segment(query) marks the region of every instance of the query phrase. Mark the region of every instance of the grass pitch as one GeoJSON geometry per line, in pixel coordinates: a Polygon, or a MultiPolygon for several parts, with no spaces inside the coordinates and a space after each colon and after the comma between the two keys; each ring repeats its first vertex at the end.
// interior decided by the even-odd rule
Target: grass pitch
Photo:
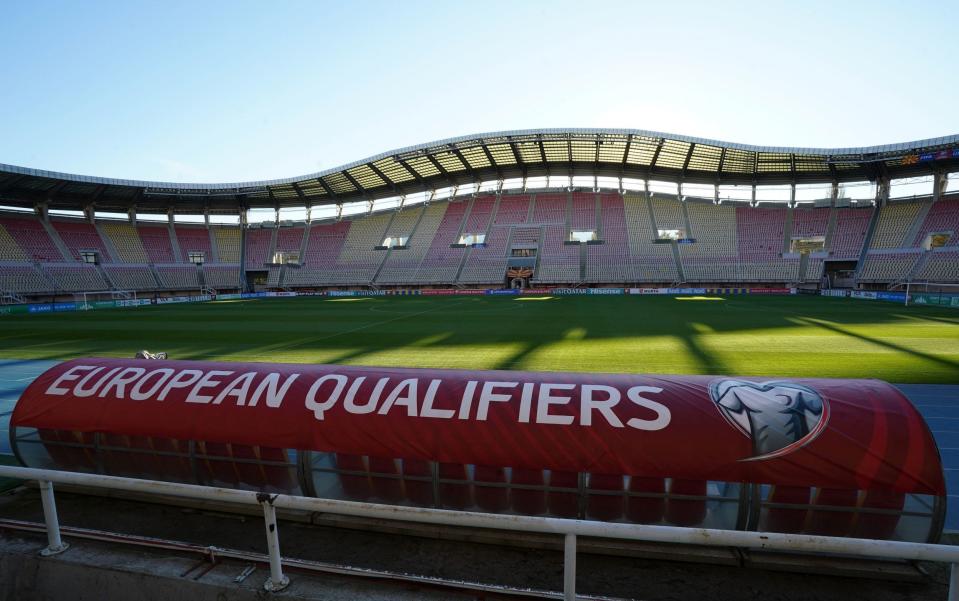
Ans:
{"type": "Polygon", "coordinates": [[[166,351],[178,359],[331,363],[390,366],[688,374],[719,374],[804,377],[873,377],[899,383],[959,383],[959,311],[943,308],[904,306],[882,302],[798,296],[792,297],[731,296],[727,297],[415,297],[301,298],[213,302],[72,313],[7,316],[0,318],[0,359],[63,359],[86,356],[132,356],[136,350],[166,351]]]}

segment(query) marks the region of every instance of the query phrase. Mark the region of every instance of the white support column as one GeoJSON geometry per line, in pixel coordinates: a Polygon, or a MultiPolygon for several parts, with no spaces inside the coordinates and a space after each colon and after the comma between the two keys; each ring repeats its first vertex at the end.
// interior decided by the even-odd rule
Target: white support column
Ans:
{"type": "Polygon", "coordinates": [[[830,206],[835,208],[839,195],[839,186],[838,181],[834,181],[831,183],[830,194],[830,206]]]}
{"type": "Polygon", "coordinates": [[[204,218],[204,223],[206,228],[209,229],[210,227],[210,213],[208,208],[205,208],[203,212],[204,218]]]}
{"type": "Polygon", "coordinates": [[[796,205],[796,186],[795,182],[790,184],[790,193],[789,206],[795,209],[796,205]]]}
{"type": "Polygon", "coordinates": [[[306,206],[306,220],[307,224],[311,224],[312,222],[312,215],[313,207],[312,203],[311,203],[306,206]]]}
{"type": "Polygon", "coordinates": [[[714,187],[714,204],[717,205],[719,204],[719,186],[718,184],[714,184],[713,189],[714,187]]]}
{"type": "Polygon", "coordinates": [[[954,563],[950,565],[950,581],[948,593],[948,601],[959,601],[959,564],[954,563]]]}
{"type": "Polygon", "coordinates": [[[938,172],[933,174],[933,185],[932,202],[937,202],[941,197],[943,192],[947,186],[948,172],[938,172]]]}
{"type": "Polygon", "coordinates": [[[752,207],[756,207],[756,189],[757,187],[755,183],[751,185],[751,201],[750,203],[752,207]]]}
{"type": "Polygon", "coordinates": [[[576,562],[577,538],[575,534],[566,534],[564,544],[564,568],[563,572],[564,588],[564,601],[576,601],[576,562]]]}
{"type": "Polygon", "coordinates": [[[264,515],[270,567],[270,577],[264,584],[264,589],[269,592],[278,592],[289,586],[289,578],[283,574],[282,567],[275,508],[272,503],[274,497],[268,494],[262,493],[257,496],[263,509],[264,515]]]}
{"type": "Polygon", "coordinates": [[[131,225],[136,227],[137,221],[137,210],[135,205],[128,210],[128,219],[131,225]]]}
{"type": "Polygon", "coordinates": [[[48,546],[39,552],[41,556],[49,556],[61,553],[69,548],[68,544],[63,542],[60,535],[60,530],[52,482],[41,480],[38,483],[40,488],[42,504],[48,539],[48,546]]]}

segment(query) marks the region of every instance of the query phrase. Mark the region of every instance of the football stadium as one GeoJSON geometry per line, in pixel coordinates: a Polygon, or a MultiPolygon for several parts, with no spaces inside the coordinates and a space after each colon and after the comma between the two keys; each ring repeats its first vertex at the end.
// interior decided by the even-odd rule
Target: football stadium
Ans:
{"type": "MultiPolygon", "coordinates": [[[[861,51],[863,36],[849,7],[833,6],[841,31],[782,6],[716,17],[706,5],[688,12],[717,22],[723,49],[705,43],[708,28],[690,21],[674,41],[683,8],[490,2],[501,23],[467,5],[393,7],[371,1],[360,6],[278,4],[260,14],[235,6],[89,9],[13,6],[0,31],[0,54],[30,53],[9,65],[9,95],[0,98],[11,125],[0,137],[0,599],[64,599],[585,600],[959,600],[959,142],[952,105],[941,120],[931,113],[948,89],[920,107],[880,59],[864,65],[862,82],[836,57],[861,51]],[[642,33],[632,41],[608,38],[596,14],[642,33]],[[849,80],[810,85],[803,68],[812,65],[849,80]],[[539,117],[617,126],[532,128],[539,117]],[[50,52],[35,48],[36,23],[49,24],[50,52]],[[501,72],[511,59],[534,68],[518,79],[501,72]],[[545,39],[576,21],[578,42],[545,39]],[[780,24],[788,13],[807,37],[797,42],[780,24]],[[437,30],[463,38],[432,47],[437,30]],[[723,136],[726,114],[744,137],[723,136]],[[833,143],[866,132],[861,146],[833,143]],[[217,177],[219,162],[241,177],[217,177]],[[284,36],[248,35],[283,27],[284,36]],[[836,54],[819,54],[828,37],[836,54]],[[893,116],[915,118],[912,130],[893,116]]],[[[873,24],[893,54],[916,57],[915,39],[873,24]]],[[[944,86],[952,45],[927,60],[944,86]]],[[[911,32],[913,12],[899,7],[900,27],[911,32]]]]}

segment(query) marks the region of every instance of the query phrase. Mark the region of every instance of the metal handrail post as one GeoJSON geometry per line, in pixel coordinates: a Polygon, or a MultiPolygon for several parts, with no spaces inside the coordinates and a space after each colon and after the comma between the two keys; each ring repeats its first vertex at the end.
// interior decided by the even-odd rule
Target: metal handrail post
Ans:
{"type": "Polygon", "coordinates": [[[264,589],[269,592],[278,592],[288,587],[290,583],[289,578],[283,575],[278,533],[278,527],[275,508],[273,504],[274,496],[260,493],[257,497],[263,509],[270,567],[270,576],[264,584],[264,589]]]}
{"type": "Polygon", "coordinates": [[[576,601],[576,564],[577,538],[575,534],[569,533],[565,534],[564,549],[564,601],[576,601]]]}
{"type": "Polygon", "coordinates": [[[39,552],[41,556],[51,556],[61,553],[69,548],[69,544],[62,542],[52,482],[45,480],[39,480],[38,482],[41,494],[41,498],[48,540],[48,546],[39,552]]]}

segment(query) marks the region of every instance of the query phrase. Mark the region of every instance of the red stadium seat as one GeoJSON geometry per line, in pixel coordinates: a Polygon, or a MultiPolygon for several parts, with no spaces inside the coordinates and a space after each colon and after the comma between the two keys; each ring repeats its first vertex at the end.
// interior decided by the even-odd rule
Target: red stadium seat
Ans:
{"type": "Polygon", "coordinates": [[[455,480],[463,483],[439,483],[440,507],[450,509],[465,509],[471,506],[470,489],[467,470],[467,466],[462,464],[439,463],[439,479],[444,480],[455,480]]]}
{"type": "Polygon", "coordinates": [[[197,464],[201,482],[218,486],[222,485],[235,487],[241,482],[234,463],[231,459],[232,455],[228,444],[198,441],[196,445],[196,453],[207,457],[198,458],[197,464]]]}
{"type": "MultiPolygon", "coordinates": [[[[550,491],[547,498],[549,513],[555,517],[575,518],[579,517],[579,496],[577,492],[554,492],[550,491]]],[[[579,485],[579,474],[575,472],[550,471],[549,486],[553,488],[564,488],[577,490],[579,485]]]]}
{"type": "MultiPolygon", "coordinates": [[[[900,520],[900,515],[890,514],[875,514],[860,512],[857,517],[856,525],[851,536],[863,538],[888,539],[892,537],[900,520]]],[[[862,497],[861,510],[866,508],[902,511],[905,500],[905,494],[885,491],[866,491],[862,497]]]]}
{"type": "Polygon", "coordinates": [[[813,507],[835,507],[840,510],[814,509],[810,517],[810,522],[806,532],[813,534],[832,536],[848,536],[852,526],[855,515],[854,511],[842,510],[856,508],[858,503],[858,492],[854,490],[847,490],[822,488],[817,490],[812,503],[813,507]]]}
{"type": "Polygon", "coordinates": [[[405,476],[404,483],[406,495],[411,503],[424,507],[431,507],[435,504],[431,474],[430,462],[416,459],[403,459],[402,464],[402,472],[405,476]]]}
{"type": "Polygon", "coordinates": [[[368,459],[371,476],[371,483],[373,496],[380,500],[392,503],[399,503],[404,499],[401,478],[397,459],[370,456],[368,459]]]}
{"type": "MultiPolygon", "coordinates": [[[[662,521],[665,509],[665,497],[636,497],[630,496],[627,500],[626,517],[633,522],[650,524],[662,521]]],[[[627,490],[634,493],[647,493],[665,495],[665,481],[661,478],[651,478],[632,476],[627,490]]]]}
{"type": "MultiPolygon", "coordinates": [[[[528,515],[542,515],[547,511],[545,490],[518,489],[514,487],[511,488],[512,507],[516,512],[528,515]]],[[[541,470],[524,469],[514,468],[512,472],[512,484],[539,486],[545,486],[545,472],[541,470]]]]}
{"type": "Polygon", "coordinates": [[[707,512],[705,495],[707,491],[707,482],[702,480],[692,480],[672,479],[669,490],[669,496],[665,517],[670,524],[681,526],[693,526],[701,524],[705,519],[707,512]],[[672,495],[702,496],[702,499],[675,499],[672,495]]]}
{"type": "MultiPolygon", "coordinates": [[[[587,503],[587,518],[599,520],[614,520],[622,517],[624,508],[624,500],[622,494],[609,495],[588,494],[587,503]]],[[[589,474],[587,490],[592,491],[609,491],[617,493],[622,493],[624,489],[623,477],[619,475],[589,474]]]]}
{"type": "MultiPolygon", "coordinates": [[[[798,533],[803,531],[809,510],[805,507],[801,508],[789,508],[771,507],[766,509],[765,521],[761,526],[762,530],[773,532],[790,533],[798,533]]],[[[778,504],[782,503],[809,506],[811,490],[807,487],[772,486],[767,502],[778,504]]]]}
{"type": "Polygon", "coordinates": [[[474,491],[476,504],[485,511],[498,512],[506,510],[509,506],[509,490],[504,486],[508,483],[504,467],[474,466],[474,491]],[[503,486],[484,486],[483,483],[495,483],[503,486]]]}
{"type": "Polygon", "coordinates": [[[339,474],[340,483],[346,496],[351,500],[368,500],[372,492],[370,484],[366,462],[364,456],[352,454],[335,453],[336,469],[353,472],[363,472],[359,474],[339,474]]]}

